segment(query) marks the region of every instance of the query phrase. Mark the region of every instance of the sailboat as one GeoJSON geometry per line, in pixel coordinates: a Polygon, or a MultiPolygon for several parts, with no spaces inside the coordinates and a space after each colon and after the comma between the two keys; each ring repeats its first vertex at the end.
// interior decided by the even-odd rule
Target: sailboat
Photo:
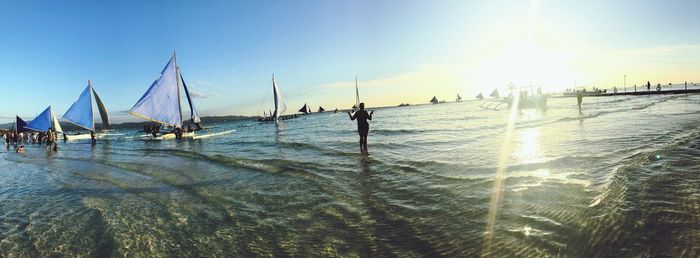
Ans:
{"type": "Polygon", "coordinates": [[[29,131],[30,130],[24,127],[28,124],[25,121],[18,116],[16,116],[15,124],[14,122],[11,130],[15,131],[17,133],[29,131]]]}
{"type": "Polygon", "coordinates": [[[359,92],[357,77],[357,75],[355,79],[356,83],[356,102],[354,106],[352,107],[352,111],[354,112],[358,110],[359,110],[360,103],[359,92]]]}
{"type": "Polygon", "coordinates": [[[318,113],[321,113],[325,111],[325,109],[320,106],[319,105],[318,113]]]}
{"type": "Polygon", "coordinates": [[[281,114],[285,112],[287,108],[285,103],[283,99],[274,76],[274,73],[272,76],[272,85],[273,87],[275,111],[273,112],[271,116],[275,121],[277,123],[279,118],[281,114]]]}
{"type": "Polygon", "coordinates": [[[49,128],[53,128],[55,133],[62,133],[63,131],[55,115],[50,106],[49,105],[46,109],[26,125],[25,128],[36,131],[41,132],[48,132],[49,128]]]}
{"type": "MultiPolygon", "coordinates": [[[[102,122],[102,131],[96,134],[96,138],[102,138],[108,136],[124,135],[109,130],[110,123],[107,111],[103,103],[92,86],[90,80],[88,80],[88,85],[78,98],[63,116],[63,119],[79,127],[94,133],[96,130],[94,119],[92,101],[92,96],[94,96],[102,122]]],[[[90,134],[67,134],[65,140],[72,140],[89,139],[91,138],[90,134]]]]}
{"type": "Polygon", "coordinates": [[[205,134],[195,136],[195,131],[200,129],[201,120],[195,108],[189,91],[182,75],[176,61],[176,55],[174,52],[173,55],[157,78],[145,93],[133,107],[128,112],[128,113],[159,124],[176,129],[172,132],[149,134],[140,136],[144,139],[163,140],[176,138],[176,133],[177,129],[183,129],[183,117],[181,108],[180,87],[181,83],[190,109],[190,117],[189,122],[195,124],[196,128],[194,131],[182,132],[181,137],[197,139],[226,134],[236,131],[230,130],[222,132],[205,134]]]}
{"type": "Polygon", "coordinates": [[[265,114],[262,118],[258,119],[258,122],[262,122],[264,123],[269,122],[273,122],[277,123],[280,120],[284,120],[298,117],[295,115],[281,115],[286,111],[287,107],[277,84],[274,74],[272,76],[272,89],[274,97],[274,113],[271,109],[269,112],[269,116],[265,114]]]}
{"type": "Polygon", "coordinates": [[[439,103],[435,95],[430,101],[430,103],[434,104],[438,104],[439,103]]]}
{"type": "Polygon", "coordinates": [[[461,102],[462,98],[459,94],[457,94],[456,101],[457,102],[461,102]]]}
{"type": "Polygon", "coordinates": [[[494,89],[494,91],[488,96],[495,98],[500,98],[500,93],[499,95],[498,89],[494,89]]]}
{"type": "Polygon", "coordinates": [[[305,105],[297,111],[304,114],[306,114],[310,113],[310,111],[306,103],[305,104],[305,105]]]}
{"type": "Polygon", "coordinates": [[[483,99],[484,97],[482,93],[480,93],[474,98],[479,99],[483,99]]]}

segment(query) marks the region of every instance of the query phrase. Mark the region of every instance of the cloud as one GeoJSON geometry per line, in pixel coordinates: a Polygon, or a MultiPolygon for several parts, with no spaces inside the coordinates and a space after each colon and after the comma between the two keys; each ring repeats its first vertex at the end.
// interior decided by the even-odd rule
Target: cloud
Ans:
{"type": "Polygon", "coordinates": [[[203,86],[207,86],[211,85],[211,83],[207,81],[201,80],[195,80],[191,82],[192,85],[203,86]]]}
{"type": "Polygon", "coordinates": [[[192,90],[189,90],[190,96],[194,98],[200,98],[202,99],[215,96],[214,94],[209,94],[196,91],[192,90]]]}
{"type": "MultiPolygon", "coordinates": [[[[362,88],[376,88],[399,87],[403,87],[415,85],[418,86],[425,86],[434,85],[447,82],[451,84],[455,82],[455,68],[450,66],[435,64],[421,65],[417,70],[395,75],[388,75],[382,76],[376,79],[366,80],[358,80],[358,85],[362,88]]],[[[315,86],[314,88],[319,90],[334,89],[355,89],[355,81],[339,81],[315,86]]]]}

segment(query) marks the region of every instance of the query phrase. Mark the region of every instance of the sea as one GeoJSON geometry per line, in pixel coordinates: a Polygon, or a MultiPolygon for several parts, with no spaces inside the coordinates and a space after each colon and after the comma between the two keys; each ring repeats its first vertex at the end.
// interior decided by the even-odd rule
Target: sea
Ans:
{"type": "MultiPolygon", "coordinates": [[[[58,152],[47,152],[40,146],[28,144],[26,153],[15,153],[13,146],[0,147],[0,257],[226,257],[287,256],[303,257],[334,256],[349,257],[599,257],[700,257],[700,94],[584,97],[580,113],[575,98],[550,98],[546,110],[483,109],[486,100],[375,109],[368,140],[369,155],[360,154],[356,123],[345,113],[315,113],[276,124],[242,121],[207,125],[214,130],[237,130],[232,134],[200,140],[146,141],[130,139],[100,140],[94,147],[88,141],[60,143],[58,152]]],[[[136,131],[121,131],[129,137],[136,131]]]]}

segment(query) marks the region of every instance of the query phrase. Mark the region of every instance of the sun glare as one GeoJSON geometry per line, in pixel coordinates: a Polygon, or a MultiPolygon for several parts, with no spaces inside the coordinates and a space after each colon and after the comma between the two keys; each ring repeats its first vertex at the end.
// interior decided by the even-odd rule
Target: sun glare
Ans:
{"type": "Polygon", "coordinates": [[[488,92],[494,88],[498,88],[503,91],[511,83],[516,87],[524,87],[533,85],[537,87],[542,87],[543,91],[548,92],[557,91],[570,87],[576,79],[576,75],[573,71],[572,67],[573,57],[565,53],[552,49],[546,49],[535,45],[531,45],[525,42],[517,42],[502,48],[496,55],[487,58],[476,68],[477,72],[477,86],[484,92],[488,92]]]}

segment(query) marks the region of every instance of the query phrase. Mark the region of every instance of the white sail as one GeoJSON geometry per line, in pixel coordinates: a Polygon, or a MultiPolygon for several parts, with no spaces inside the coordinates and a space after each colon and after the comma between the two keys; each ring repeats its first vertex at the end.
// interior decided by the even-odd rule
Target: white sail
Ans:
{"type": "Polygon", "coordinates": [[[280,91],[278,87],[273,73],[272,81],[274,97],[275,105],[275,110],[272,116],[276,119],[283,113],[285,112],[287,108],[280,91]]]}
{"type": "Polygon", "coordinates": [[[55,132],[62,133],[63,131],[54,112],[52,110],[51,112],[52,125],[53,127],[55,132]]]}

